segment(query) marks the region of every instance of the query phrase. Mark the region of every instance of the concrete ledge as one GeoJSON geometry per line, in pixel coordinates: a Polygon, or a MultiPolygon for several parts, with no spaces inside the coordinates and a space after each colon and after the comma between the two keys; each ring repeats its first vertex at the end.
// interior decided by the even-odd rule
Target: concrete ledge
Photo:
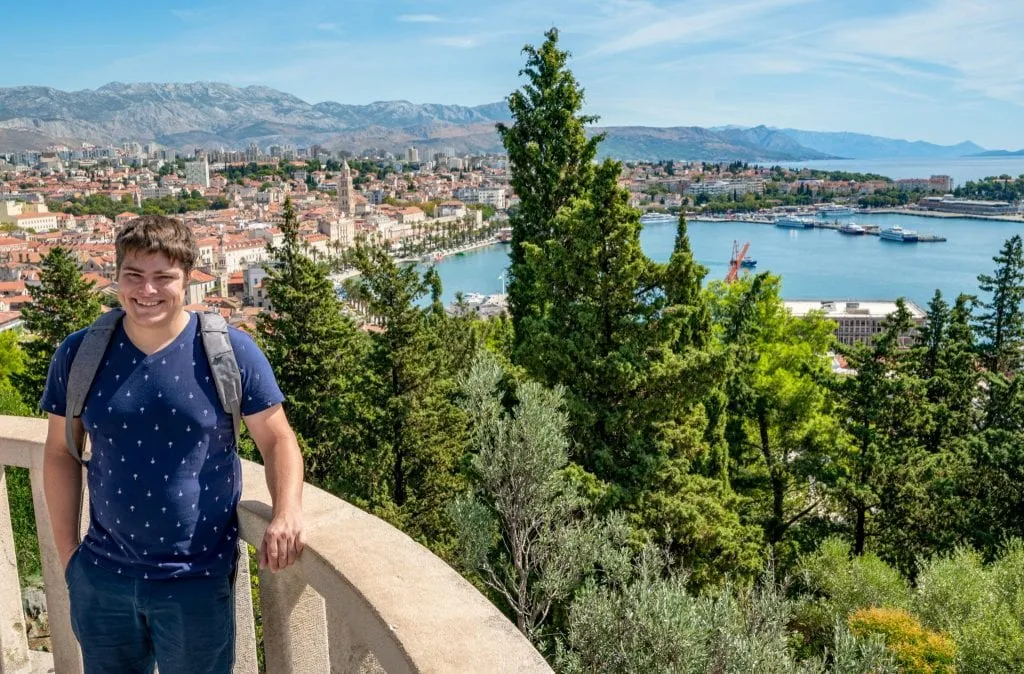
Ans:
{"type": "MultiPolygon", "coordinates": [[[[400,674],[416,672],[446,674],[536,673],[553,671],[525,637],[477,589],[428,550],[392,526],[307,483],[303,496],[307,545],[298,565],[267,578],[262,585],[263,603],[267,662],[280,663],[280,671],[311,672],[357,671],[374,659],[387,673],[400,674]]],[[[0,416],[0,465],[15,465],[32,469],[33,493],[41,489],[41,458],[46,429],[45,420],[0,416]]],[[[243,461],[243,495],[238,510],[242,539],[258,548],[272,511],[262,466],[243,461]]],[[[77,653],[55,653],[53,657],[32,655],[32,671],[45,671],[57,661],[62,672],[81,672],[77,653]]],[[[51,610],[67,612],[64,584],[46,591],[51,610]]],[[[253,671],[253,662],[247,659],[236,671],[253,671]]],[[[54,635],[54,642],[67,644],[69,635],[54,635]]],[[[56,630],[64,622],[51,615],[50,625],[56,630]]],[[[37,522],[48,525],[48,518],[37,512],[37,522]]],[[[49,532],[40,527],[40,539],[50,539],[49,532]]],[[[40,540],[46,556],[48,540],[40,540]]],[[[0,661],[0,672],[10,671],[0,661]]],[[[42,494],[34,494],[38,506],[42,494]]]]}

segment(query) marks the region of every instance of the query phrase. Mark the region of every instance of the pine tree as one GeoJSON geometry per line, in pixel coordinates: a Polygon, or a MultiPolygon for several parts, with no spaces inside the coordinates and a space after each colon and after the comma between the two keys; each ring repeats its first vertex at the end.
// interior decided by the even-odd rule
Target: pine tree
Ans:
{"type": "Polygon", "coordinates": [[[359,246],[350,258],[361,276],[354,282],[368,313],[382,329],[373,333],[365,366],[369,375],[366,392],[375,414],[370,421],[360,465],[358,492],[373,510],[442,553],[453,530],[443,508],[446,502],[461,489],[460,465],[465,443],[460,429],[464,427],[464,418],[453,401],[456,388],[446,349],[439,341],[447,322],[440,301],[440,280],[433,269],[422,275],[414,265],[398,265],[384,249],[359,246]],[[428,296],[432,302],[424,308],[418,303],[428,296]]]}
{"type": "Polygon", "coordinates": [[[977,317],[976,324],[983,361],[988,370],[997,374],[1011,374],[1019,371],[1024,357],[1024,260],[1024,244],[1020,235],[1015,235],[1005,242],[999,254],[992,258],[997,265],[994,275],[978,275],[979,288],[989,299],[980,303],[982,311],[977,317]]]}
{"type": "Polygon", "coordinates": [[[520,91],[513,92],[507,99],[514,122],[511,126],[499,123],[497,128],[513,168],[511,184],[520,201],[511,218],[512,230],[508,298],[517,344],[521,344],[530,329],[523,325],[524,320],[539,316],[542,300],[536,296],[535,279],[526,258],[529,246],[540,246],[553,235],[552,222],[559,209],[586,192],[593,173],[592,165],[601,136],[587,137],[584,126],[597,121],[597,117],[580,114],[584,101],[583,91],[566,65],[569,53],[558,48],[558,30],[553,28],[545,33],[545,41],[540,48],[528,45],[523,48],[527,64],[519,73],[529,81],[520,91]]]}
{"type": "Polygon", "coordinates": [[[837,437],[841,434],[838,419],[833,415],[824,383],[830,375],[828,352],[834,341],[834,324],[820,316],[793,317],[785,307],[780,296],[780,279],[764,273],[751,279],[729,284],[716,284],[723,321],[730,326],[723,338],[731,356],[727,431],[733,488],[752,505],[749,518],[763,526],[766,542],[776,547],[790,535],[790,530],[824,506],[821,485],[832,482],[831,457],[835,455],[837,437]]]}
{"type": "Polygon", "coordinates": [[[362,395],[364,385],[361,367],[368,345],[366,337],[343,312],[324,263],[314,261],[303,251],[293,205],[286,199],[282,226],[283,242],[279,247],[269,246],[274,261],[266,266],[268,275],[264,283],[272,310],[257,317],[257,337],[274,370],[277,381],[286,397],[286,409],[292,426],[303,442],[308,478],[328,488],[338,489],[338,468],[347,453],[353,451],[359,441],[361,424],[366,411],[362,395]]]}
{"type": "Polygon", "coordinates": [[[42,260],[39,286],[28,287],[33,300],[21,308],[25,326],[34,338],[25,343],[26,362],[24,371],[13,375],[12,379],[26,404],[35,409],[42,395],[50,362],[57,348],[68,335],[91,324],[100,314],[100,301],[94,290],[94,282],[82,278],[73,250],[56,246],[42,260]]]}

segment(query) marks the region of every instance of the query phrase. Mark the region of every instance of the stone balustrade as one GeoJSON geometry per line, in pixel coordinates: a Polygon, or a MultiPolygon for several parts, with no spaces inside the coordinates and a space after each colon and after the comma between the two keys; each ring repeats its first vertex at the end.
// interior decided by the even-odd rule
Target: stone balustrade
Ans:
{"type": "MultiPolygon", "coordinates": [[[[545,661],[520,632],[483,595],[445,563],[397,529],[308,483],[303,491],[307,545],[297,565],[278,573],[260,571],[260,597],[266,672],[273,674],[293,672],[301,674],[363,672],[410,673],[414,672],[490,674],[551,671],[545,661]]],[[[82,671],[80,652],[70,626],[67,590],[53,541],[42,489],[42,451],[47,422],[39,419],[0,416],[0,466],[21,466],[30,471],[52,642],[52,654],[28,650],[5,479],[0,470],[0,674],[47,672],[77,674],[82,671]]],[[[242,540],[258,546],[272,511],[261,465],[243,461],[244,490],[238,510],[242,540]]],[[[237,631],[235,672],[255,674],[258,668],[251,592],[236,592],[237,631]]],[[[250,580],[245,563],[240,565],[239,587],[247,587],[250,580]]]]}

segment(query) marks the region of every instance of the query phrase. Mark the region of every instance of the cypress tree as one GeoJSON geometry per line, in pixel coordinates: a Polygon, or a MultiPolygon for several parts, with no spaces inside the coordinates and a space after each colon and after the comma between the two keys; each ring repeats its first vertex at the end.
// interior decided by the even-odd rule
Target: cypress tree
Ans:
{"type": "Polygon", "coordinates": [[[307,473],[311,480],[328,488],[338,489],[339,467],[345,454],[356,448],[362,418],[366,412],[361,393],[363,386],[360,366],[367,348],[367,337],[358,330],[353,320],[344,314],[331,281],[327,263],[314,261],[306,253],[299,237],[295,212],[290,200],[286,200],[282,225],[283,241],[280,246],[269,246],[273,261],[266,267],[268,275],[264,283],[272,310],[257,317],[257,338],[273,368],[279,385],[286,398],[286,409],[293,428],[303,442],[307,473]]]}
{"type": "Polygon", "coordinates": [[[976,328],[981,341],[980,348],[984,364],[989,371],[998,374],[1011,374],[1019,371],[1024,353],[1024,252],[1021,235],[1015,235],[1005,242],[999,254],[992,259],[998,265],[992,275],[982,274],[978,276],[979,288],[988,298],[980,303],[981,312],[976,319],[976,328]]]}
{"type": "Polygon", "coordinates": [[[68,335],[91,324],[100,314],[100,302],[92,282],[82,278],[74,252],[68,248],[54,247],[42,260],[39,286],[28,287],[33,300],[22,307],[21,314],[26,328],[34,337],[24,344],[26,359],[24,371],[12,375],[12,379],[26,404],[35,409],[42,395],[50,362],[57,348],[68,335]]]}
{"type": "Polygon", "coordinates": [[[507,100],[514,122],[511,126],[499,123],[497,129],[513,168],[511,184],[520,201],[510,218],[512,227],[508,298],[517,344],[521,344],[532,328],[523,321],[540,316],[542,299],[537,296],[536,281],[526,258],[529,246],[539,246],[553,235],[553,220],[559,209],[586,192],[593,173],[592,165],[601,136],[587,137],[584,126],[597,121],[597,117],[580,114],[584,99],[583,91],[566,65],[569,53],[558,48],[558,30],[553,28],[545,33],[545,42],[538,48],[528,44],[522,50],[526,57],[526,66],[519,72],[529,80],[520,91],[513,92],[507,100]]]}
{"type": "Polygon", "coordinates": [[[442,553],[450,542],[453,531],[443,506],[463,485],[458,471],[465,445],[463,416],[453,401],[457,387],[447,366],[453,365],[438,337],[449,333],[440,329],[447,324],[440,302],[440,279],[432,269],[422,276],[415,266],[397,264],[384,249],[358,246],[350,259],[361,275],[353,284],[380,330],[371,333],[371,346],[364,364],[368,375],[366,393],[374,413],[368,424],[358,478],[362,485],[354,488],[376,512],[442,553]],[[432,302],[425,308],[418,303],[428,296],[432,302]]]}

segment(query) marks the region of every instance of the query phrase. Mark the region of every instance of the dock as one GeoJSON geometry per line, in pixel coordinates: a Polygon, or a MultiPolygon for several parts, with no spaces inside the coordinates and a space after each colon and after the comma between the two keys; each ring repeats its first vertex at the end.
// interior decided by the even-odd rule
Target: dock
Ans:
{"type": "MultiPolygon", "coordinates": [[[[946,238],[941,236],[929,234],[918,234],[917,238],[915,242],[920,242],[924,243],[931,242],[947,242],[946,238]]],[[[814,228],[828,229],[838,231],[842,224],[835,222],[815,222],[814,228]]],[[[882,228],[877,225],[861,225],[864,229],[864,235],[879,236],[882,228]]]]}

